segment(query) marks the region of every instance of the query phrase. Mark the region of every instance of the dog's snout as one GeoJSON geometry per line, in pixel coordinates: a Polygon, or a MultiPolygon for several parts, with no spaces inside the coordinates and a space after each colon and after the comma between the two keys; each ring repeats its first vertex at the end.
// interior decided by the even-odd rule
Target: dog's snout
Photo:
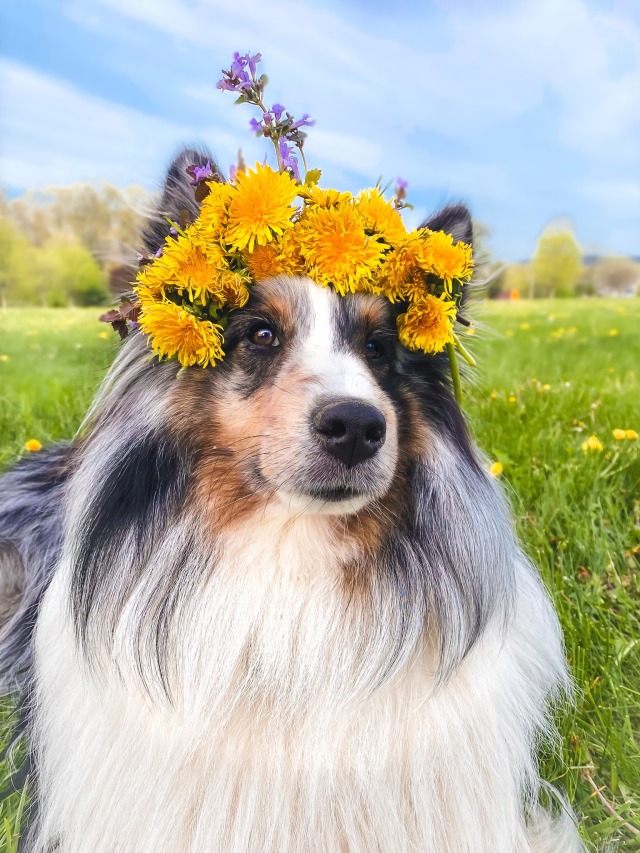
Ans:
{"type": "Polygon", "coordinates": [[[384,443],[386,435],[386,423],[384,415],[376,407],[356,401],[332,402],[321,407],[313,414],[313,424],[320,436],[324,447],[329,453],[349,467],[372,457],[384,443]]]}

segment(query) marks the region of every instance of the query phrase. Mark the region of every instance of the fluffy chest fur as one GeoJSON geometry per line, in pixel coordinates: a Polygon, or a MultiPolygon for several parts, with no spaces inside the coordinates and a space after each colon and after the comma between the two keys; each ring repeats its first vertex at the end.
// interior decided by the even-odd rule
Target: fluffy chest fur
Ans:
{"type": "Polygon", "coordinates": [[[170,629],[176,649],[171,671],[174,704],[146,693],[135,670],[139,662],[128,639],[138,615],[135,601],[122,616],[113,661],[101,660],[101,676],[88,676],[65,605],[70,574],[62,567],[47,595],[39,625],[42,775],[43,809],[42,839],[60,838],[62,851],[243,850],[458,851],[532,851],[522,816],[522,796],[535,796],[537,774],[530,754],[535,730],[543,721],[546,694],[562,670],[555,620],[543,592],[525,564],[516,566],[521,594],[508,627],[496,619],[459,669],[443,685],[435,686],[435,654],[420,637],[407,642],[391,674],[387,668],[397,641],[387,615],[356,599],[346,600],[337,570],[347,556],[338,543],[326,540],[326,523],[304,519],[284,532],[276,519],[267,520],[248,537],[233,537],[221,544],[218,570],[176,614],[170,629]]]}

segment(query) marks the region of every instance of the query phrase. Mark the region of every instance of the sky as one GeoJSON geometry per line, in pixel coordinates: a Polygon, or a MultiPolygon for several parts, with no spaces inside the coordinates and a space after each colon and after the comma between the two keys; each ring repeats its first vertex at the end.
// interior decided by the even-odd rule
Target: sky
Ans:
{"type": "Polygon", "coordinates": [[[105,179],[121,186],[136,182],[157,189],[172,158],[185,145],[206,145],[226,172],[240,146],[247,161],[263,160],[267,146],[248,132],[252,107],[234,105],[233,96],[214,87],[235,50],[261,52],[269,81],[266,102],[284,104],[296,117],[308,112],[316,121],[304,148],[310,165],[323,169],[322,185],[353,191],[400,176],[409,182],[409,201],[415,206],[405,217],[410,228],[447,202],[463,201],[490,232],[488,247],[503,262],[530,258],[542,229],[557,220],[570,223],[585,253],[640,256],[640,0],[241,0],[5,0],[0,12],[0,182],[11,197],[31,187],[105,179]]]}

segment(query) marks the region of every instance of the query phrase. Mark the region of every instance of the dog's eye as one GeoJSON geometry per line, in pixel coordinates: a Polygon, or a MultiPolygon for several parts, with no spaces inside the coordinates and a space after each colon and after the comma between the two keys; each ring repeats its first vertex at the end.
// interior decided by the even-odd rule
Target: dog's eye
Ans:
{"type": "Polygon", "coordinates": [[[380,359],[385,355],[385,351],[383,345],[378,341],[371,339],[366,342],[365,347],[365,355],[368,361],[372,361],[380,359]]]}
{"type": "Polygon", "coordinates": [[[274,330],[269,326],[265,324],[260,325],[255,327],[249,332],[248,339],[255,345],[263,347],[276,347],[280,345],[280,342],[274,330]]]}

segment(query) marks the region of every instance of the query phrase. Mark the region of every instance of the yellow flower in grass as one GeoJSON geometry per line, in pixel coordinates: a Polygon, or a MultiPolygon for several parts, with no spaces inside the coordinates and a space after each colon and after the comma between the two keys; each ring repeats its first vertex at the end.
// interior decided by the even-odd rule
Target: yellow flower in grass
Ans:
{"type": "Polygon", "coordinates": [[[591,452],[595,452],[599,453],[603,451],[604,448],[602,443],[599,438],[595,435],[591,435],[580,445],[584,453],[591,452]]]}
{"type": "Polygon", "coordinates": [[[443,350],[447,343],[453,342],[453,325],[456,313],[455,303],[447,300],[445,294],[438,298],[429,294],[412,301],[406,313],[399,315],[397,322],[400,342],[409,349],[416,350],[421,350],[427,353],[437,353],[443,350]]]}
{"type": "Polygon", "coordinates": [[[280,235],[292,225],[291,218],[296,211],[291,205],[298,193],[298,186],[287,172],[278,172],[265,165],[256,164],[255,171],[238,172],[235,191],[229,205],[229,220],[225,238],[228,245],[235,249],[252,251],[255,244],[264,245],[272,240],[275,235],[280,235]]]}
{"type": "Polygon", "coordinates": [[[622,429],[613,429],[613,434],[614,438],[618,441],[621,441],[626,439],[626,431],[622,429]]]}
{"type": "Polygon", "coordinates": [[[36,439],[29,439],[25,444],[25,449],[30,452],[37,452],[41,450],[43,445],[36,439]]]}
{"type": "Polygon", "coordinates": [[[430,231],[426,228],[420,231],[422,242],[422,250],[419,257],[420,266],[426,271],[432,273],[444,281],[446,286],[449,290],[453,280],[466,281],[471,277],[474,265],[471,246],[462,242],[453,243],[453,236],[442,231],[430,231]]]}
{"type": "Polygon", "coordinates": [[[183,368],[197,364],[203,367],[213,365],[224,358],[222,330],[220,326],[209,321],[200,320],[180,306],[168,301],[143,304],[139,319],[140,325],[144,333],[148,335],[153,351],[161,358],[170,358],[175,355],[183,368]]]}
{"type": "Polygon", "coordinates": [[[358,195],[356,202],[358,211],[364,219],[367,230],[372,231],[381,236],[385,242],[392,246],[402,242],[407,236],[406,228],[398,211],[391,202],[387,201],[378,189],[370,189],[362,192],[358,195]]]}
{"type": "Polygon", "coordinates": [[[626,430],[626,439],[629,440],[634,441],[638,439],[638,432],[632,429],[628,429],[630,430],[626,430]]]}
{"type": "Polygon", "coordinates": [[[496,461],[492,463],[489,469],[489,473],[496,478],[502,475],[504,469],[502,462],[496,461]]]}
{"type": "Polygon", "coordinates": [[[380,267],[385,245],[365,233],[364,221],[350,203],[344,203],[332,208],[311,208],[306,211],[296,229],[301,254],[310,278],[324,286],[331,284],[340,295],[366,289],[380,267]]]}

